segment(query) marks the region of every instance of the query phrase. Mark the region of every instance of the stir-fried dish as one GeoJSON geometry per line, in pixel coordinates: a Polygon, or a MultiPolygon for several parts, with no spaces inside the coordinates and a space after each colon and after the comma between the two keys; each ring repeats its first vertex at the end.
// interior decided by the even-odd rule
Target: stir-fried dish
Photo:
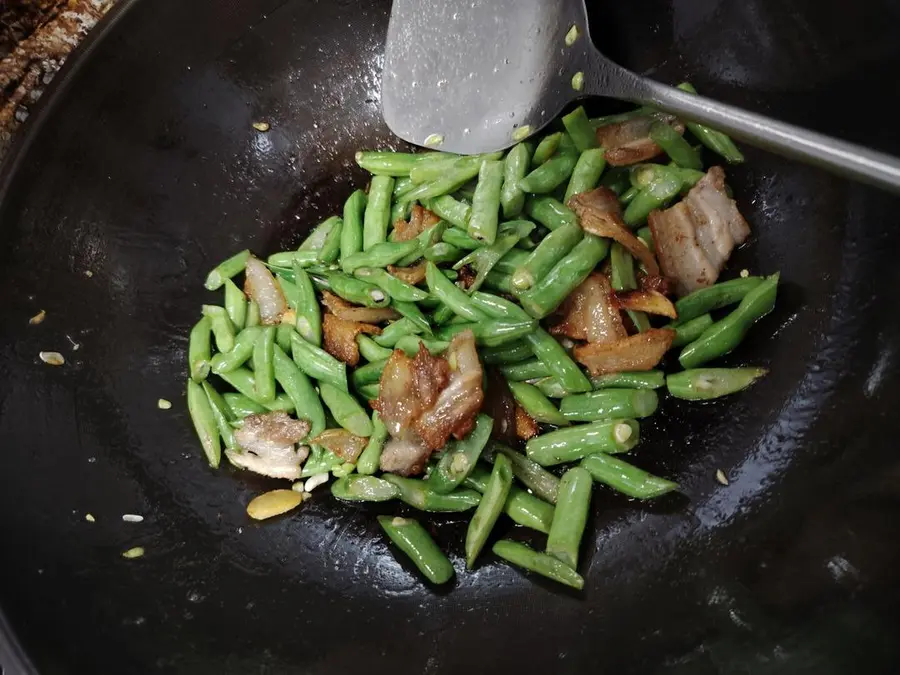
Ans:
{"type": "Polygon", "coordinates": [[[338,214],[319,224],[296,250],[277,252],[263,260],[244,250],[218,265],[205,280],[209,291],[225,289],[222,305],[206,305],[189,338],[188,407],[209,464],[218,468],[223,452],[233,467],[292,482],[255,498],[247,508],[251,518],[264,519],[297,508],[315,487],[331,480],[331,495],[344,501],[397,501],[407,505],[399,515],[378,517],[387,536],[434,583],[446,583],[455,574],[453,565],[410,511],[471,513],[464,548],[467,568],[475,566],[500,517],[506,515],[540,547],[505,538],[492,543],[495,556],[580,590],[579,551],[595,482],[633,499],[654,499],[678,489],[677,483],[650,474],[621,457],[639,444],[641,420],[658,410],[660,390],[675,398],[701,401],[739,392],[766,373],[761,367],[719,368],[708,365],[737,347],[753,323],[773,309],[779,277],[741,274],[719,282],[734,249],[747,241],[752,229],[732,199],[720,161],[739,162],[744,158],[726,135],[646,108],[595,120],[579,108],[563,117],[558,130],[500,153],[468,157],[435,152],[362,151],[355,160],[373,175],[366,191],[354,190],[338,214]]]}

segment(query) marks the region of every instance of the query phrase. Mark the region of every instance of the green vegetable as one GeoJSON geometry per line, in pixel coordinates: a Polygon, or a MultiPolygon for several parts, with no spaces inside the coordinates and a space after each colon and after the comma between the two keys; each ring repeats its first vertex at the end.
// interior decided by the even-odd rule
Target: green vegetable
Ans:
{"type": "Polygon", "coordinates": [[[331,492],[333,496],[341,500],[348,501],[379,502],[392,500],[399,497],[400,492],[398,488],[389,482],[371,475],[358,475],[354,474],[343,477],[331,484],[331,492]]]}
{"type": "Polygon", "coordinates": [[[497,346],[507,344],[527,336],[535,331],[537,324],[534,320],[523,320],[515,321],[486,319],[478,322],[453,324],[442,326],[434,331],[435,338],[449,342],[456,334],[471,329],[478,344],[486,346],[497,346]]]}
{"type": "Polygon", "coordinates": [[[516,226],[505,228],[512,223],[505,224],[504,228],[493,244],[481,247],[471,252],[463,258],[455,263],[454,269],[460,269],[467,264],[476,270],[476,276],[468,288],[468,293],[471,294],[483,284],[487,276],[500,261],[508,255],[521,239],[527,236],[535,227],[533,223],[526,221],[514,221],[516,226]]]}
{"type": "Polygon", "coordinates": [[[492,551],[499,557],[504,559],[513,564],[541,575],[552,580],[579,590],[583,588],[584,580],[575,570],[551,556],[546,554],[537,552],[524,544],[509,540],[500,540],[494,544],[492,551]]]}
{"type": "Polygon", "coordinates": [[[226,353],[218,353],[208,362],[213,373],[219,374],[233,370],[243,365],[253,354],[254,346],[263,330],[262,326],[243,329],[237,336],[232,350],[226,353]]]}
{"type": "Polygon", "coordinates": [[[685,347],[679,356],[679,361],[685,369],[695,368],[729,352],[741,342],[752,324],[773,310],[775,304],[779,274],[777,273],[765,279],[759,286],[745,295],[738,307],[726,317],[707,328],[699,338],[685,347]]]}
{"type": "Polygon", "coordinates": [[[427,292],[404,282],[383,269],[366,267],[355,269],[354,274],[359,278],[380,288],[394,300],[402,302],[417,302],[429,297],[427,292]]]}
{"type": "Polygon", "coordinates": [[[363,223],[363,250],[367,251],[375,245],[386,241],[390,217],[390,209],[394,180],[391,176],[375,175],[371,180],[363,223]]]}
{"type": "Polygon", "coordinates": [[[295,309],[296,313],[295,328],[302,338],[314,346],[320,346],[322,341],[322,324],[321,311],[311,279],[304,269],[295,264],[294,269],[297,305],[295,309]]]}
{"type": "Polygon", "coordinates": [[[696,170],[702,170],[702,163],[696,150],[668,123],[657,121],[652,124],[650,131],[650,138],[680,167],[696,170]]]}
{"type": "Polygon", "coordinates": [[[432,512],[461,512],[476,507],[481,498],[480,494],[475,491],[466,489],[459,489],[447,494],[441,494],[433,490],[425,481],[403,477],[393,474],[387,473],[383,475],[383,479],[392,483],[400,489],[400,499],[405,503],[420,510],[432,512]]]}
{"type": "Polygon", "coordinates": [[[215,267],[208,275],[205,281],[204,285],[207,290],[214,291],[219,289],[224,283],[226,279],[229,279],[244,271],[246,263],[250,256],[250,251],[245,249],[225,260],[215,267]]]}
{"type": "Polygon", "coordinates": [[[530,439],[526,444],[526,452],[529,459],[543,466],[548,466],[575,461],[588,455],[600,452],[615,453],[626,452],[635,446],[639,439],[639,424],[634,420],[611,420],[591,423],[558,430],[530,439]]]}
{"type": "Polygon", "coordinates": [[[355,160],[360,167],[373,174],[388,176],[407,176],[416,163],[421,160],[422,155],[418,154],[387,151],[358,151],[355,156],[355,160]]]}
{"type": "Polygon", "coordinates": [[[329,231],[323,243],[322,247],[318,252],[317,259],[320,263],[327,264],[333,263],[338,257],[340,253],[343,227],[343,220],[337,216],[332,216],[330,219],[332,223],[329,231]]]}
{"type": "Polygon", "coordinates": [[[578,224],[577,217],[573,211],[553,197],[545,196],[532,196],[527,198],[525,209],[529,217],[551,230],[555,230],[566,224],[578,224]]]}
{"type": "Polygon", "coordinates": [[[525,203],[525,195],[518,185],[519,181],[524,178],[528,171],[531,160],[531,149],[527,143],[519,143],[510,150],[505,158],[503,183],[500,198],[504,217],[508,219],[517,217],[522,211],[525,203]]]}
{"type": "MultiPolygon", "coordinates": [[[[515,523],[546,534],[549,531],[555,509],[552,505],[512,484],[504,506],[504,511],[515,523]]],[[[464,482],[466,486],[485,493],[491,473],[478,464],[464,482]]]]}
{"type": "Polygon", "coordinates": [[[445,242],[441,242],[426,249],[424,253],[424,258],[436,264],[449,263],[454,263],[460,259],[463,255],[463,250],[445,242]]]}
{"type": "Polygon", "coordinates": [[[539,280],[546,276],[560,260],[570,253],[575,246],[582,240],[584,233],[581,227],[576,223],[564,225],[549,233],[527,257],[512,275],[512,285],[518,291],[524,291],[529,289],[539,280]]]}
{"type": "Polygon", "coordinates": [[[624,372],[612,373],[591,378],[591,383],[594,389],[620,388],[637,389],[655,389],[664,386],[665,382],[665,373],[655,370],[646,371],[624,372]]]}
{"type": "Polygon", "coordinates": [[[672,326],[683,324],[704,314],[739,302],[751,291],[758,287],[763,281],[763,277],[755,276],[749,276],[718,283],[711,286],[699,289],[682,298],[675,303],[678,319],[673,322],[672,326]]]}
{"type": "Polygon", "coordinates": [[[377,345],[384,347],[394,347],[400,338],[410,335],[418,335],[422,330],[415,322],[405,317],[391,323],[378,335],[374,339],[377,345]]]}
{"type": "Polygon", "coordinates": [[[540,498],[552,504],[556,504],[559,483],[559,479],[554,475],[524,455],[496,442],[492,442],[489,446],[484,455],[489,462],[493,462],[497,454],[505,455],[511,461],[514,474],[518,480],[540,498]]]}
{"type": "Polygon", "coordinates": [[[226,279],[224,283],[225,289],[225,299],[224,303],[226,311],[233,324],[238,331],[245,327],[248,301],[243,291],[238,288],[231,279],[226,279]]]}
{"type": "Polygon", "coordinates": [[[428,204],[428,208],[434,213],[442,219],[450,223],[457,228],[466,228],[471,215],[471,207],[464,202],[455,199],[449,195],[444,195],[431,200],[428,204]]]}
{"type": "Polygon", "coordinates": [[[219,352],[230,352],[234,345],[235,333],[235,328],[225,309],[223,307],[212,305],[203,305],[202,309],[204,316],[208,317],[217,348],[219,352]]]}
{"type": "Polygon", "coordinates": [[[470,236],[478,241],[492,245],[497,237],[498,217],[500,206],[500,192],[503,184],[504,168],[503,162],[496,160],[483,162],[480,167],[478,181],[472,203],[471,215],[467,228],[467,232],[470,236]]]}
{"type": "Polygon", "coordinates": [[[589,455],[581,461],[580,466],[589,471],[595,481],[603,483],[628,496],[639,499],[649,499],[657,497],[677,489],[677,483],[652,475],[616,457],[602,453],[589,455]]]}
{"type": "Polygon", "coordinates": [[[241,367],[230,371],[219,373],[219,377],[225,381],[254,403],[271,411],[282,410],[286,412],[292,412],[295,408],[294,402],[289,396],[277,395],[273,401],[266,403],[259,401],[256,392],[254,374],[246,368],[241,367]]]}
{"type": "Polygon", "coordinates": [[[605,153],[604,148],[592,148],[582,152],[577,161],[565,193],[565,202],[568,202],[571,197],[577,194],[590,191],[596,187],[606,166],[605,153]]]}
{"type": "Polygon", "coordinates": [[[384,360],[390,357],[392,350],[384,347],[375,342],[373,339],[363,334],[358,334],[356,338],[362,357],[370,362],[384,360]]]}
{"type": "Polygon", "coordinates": [[[196,323],[190,331],[188,349],[188,362],[191,379],[199,383],[208,376],[210,370],[211,350],[211,320],[205,316],[196,323]]]}
{"type": "Polygon", "coordinates": [[[470,321],[476,322],[482,321],[487,317],[473,306],[471,299],[467,294],[445,277],[433,263],[429,262],[426,265],[426,279],[429,290],[433,296],[452,309],[454,313],[470,321]]]}
{"type": "Polygon", "coordinates": [[[235,420],[234,414],[223,397],[210,385],[208,381],[203,381],[202,386],[214,418],[221,438],[224,443],[226,448],[232,449],[237,447],[231,423],[235,420]]]}
{"type": "Polygon", "coordinates": [[[443,584],[450,580],[454,574],[453,566],[444,554],[440,550],[427,532],[417,521],[408,518],[385,516],[379,516],[378,521],[392,542],[411,559],[416,566],[429,581],[436,584],[443,584]]]}
{"type": "Polygon", "coordinates": [[[541,361],[537,359],[534,359],[518,363],[511,364],[500,369],[509,381],[524,381],[548,376],[550,372],[546,365],[541,361]]]}
{"type": "MultiPolygon", "coordinates": [[[[686,127],[703,145],[724,158],[730,163],[741,163],[745,160],[743,155],[731,139],[723,133],[697,123],[687,122],[686,127]]],[[[689,83],[681,83],[678,88],[692,94],[698,93],[689,83]]]]}
{"type": "Polygon", "coordinates": [[[384,444],[388,436],[388,432],[377,411],[373,411],[371,419],[373,429],[366,447],[357,459],[357,473],[364,475],[370,475],[375,473],[379,467],[384,444]]]}
{"type": "Polygon", "coordinates": [[[616,389],[612,388],[563,397],[560,402],[560,412],[569,421],[589,422],[620,418],[642,418],[652,415],[658,407],[658,396],[653,389],[616,389]]]}
{"type": "Polygon", "coordinates": [[[372,244],[363,252],[359,252],[342,259],[342,269],[348,275],[360,268],[383,268],[396,263],[405,257],[418,250],[418,241],[412,240],[403,242],[389,242],[385,241],[372,244]]]}
{"type": "Polygon", "coordinates": [[[658,170],[646,186],[638,191],[636,195],[629,202],[623,214],[624,223],[631,227],[635,227],[644,222],[651,211],[662,208],[680,193],[683,183],[678,173],[656,164],[658,170]]]}
{"type": "MultiPolygon", "coordinates": [[[[279,252],[271,255],[267,258],[267,264],[273,268],[291,268],[295,263],[305,268],[310,267],[318,263],[318,251],[321,247],[321,243],[316,249],[303,249],[296,251],[279,252]]],[[[314,230],[310,238],[316,235],[320,230],[314,230]]],[[[330,223],[326,222],[329,226],[328,230],[323,231],[326,235],[330,227],[330,223]]]]}
{"type": "MultiPolygon", "coordinates": [[[[276,380],[293,403],[298,418],[306,419],[310,424],[311,428],[308,437],[313,438],[326,429],[326,419],[324,409],[315,389],[307,376],[299,370],[292,360],[277,344],[274,348],[274,372],[276,380]]],[[[239,368],[231,374],[241,372],[239,368]]],[[[247,393],[238,388],[241,393],[247,393]]]]}
{"type": "Polygon", "coordinates": [[[533,154],[531,161],[531,166],[535,167],[539,166],[547,161],[556,153],[563,135],[562,131],[546,135],[541,141],[540,141],[533,154]]]}
{"type": "Polygon", "coordinates": [[[226,392],[223,396],[224,401],[233,414],[236,419],[242,419],[247,416],[253,414],[265,413],[268,410],[263,406],[253,401],[242,394],[234,392],[226,392]]]}
{"type": "Polygon", "coordinates": [[[714,323],[711,315],[708,312],[683,323],[671,326],[675,329],[676,335],[672,343],[671,347],[682,347],[696,340],[706,330],[714,323]]]}
{"type": "Polygon", "coordinates": [[[544,395],[538,388],[533,385],[523,382],[509,381],[508,385],[515,399],[530,416],[538,422],[562,426],[568,426],[567,419],[544,395]]]}
{"type": "Polygon", "coordinates": [[[426,340],[417,335],[415,336],[405,336],[400,338],[395,345],[395,349],[399,349],[409,356],[415,356],[418,352],[421,346],[424,345],[427,351],[434,355],[442,353],[449,347],[449,341],[435,340],[426,340]]]}
{"type": "Polygon", "coordinates": [[[196,432],[207,459],[211,467],[218,468],[221,458],[221,448],[220,437],[215,417],[207,397],[202,386],[192,380],[188,379],[187,384],[187,397],[188,409],[196,432]]]}
{"type": "Polygon", "coordinates": [[[390,302],[390,298],[387,294],[375,285],[348,275],[340,273],[331,273],[326,276],[331,291],[348,302],[374,308],[386,307],[390,302]]]}
{"type": "MultiPolygon", "coordinates": [[[[330,217],[317,225],[298,248],[298,253],[305,252],[312,254],[312,262],[317,260],[318,251],[322,248],[334,221],[330,217]]],[[[301,258],[306,260],[306,254],[302,254],[301,258]]]]}
{"type": "Polygon", "coordinates": [[[556,558],[573,569],[577,568],[578,552],[585,528],[590,502],[593,481],[590,473],[583,468],[575,467],[568,470],[560,480],[557,504],[547,541],[546,553],[556,558]]]}
{"type": "Polygon", "coordinates": [[[530,346],[527,342],[522,341],[498,347],[482,349],[479,355],[483,364],[490,365],[506,365],[520,363],[530,359],[534,355],[530,346]]]}
{"type": "Polygon", "coordinates": [[[341,389],[347,390],[346,365],[323,349],[307,342],[298,333],[293,333],[291,337],[291,354],[296,365],[307,375],[321,382],[327,382],[341,389]]]}
{"type": "Polygon", "coordinates": [[[700,369],[692,369],[669,375],[666,382],[669,393],[674,397],[689,400],[706,400],[720,397],[746,389],[769,372],[764,368],[704,368],[700,369]]]}
{"type": "Polygon", "coordinates": [[[274,352],[276,330],[274,326],[265,326],[260,329],[259,334],[254,344],[253,357],[255,387],[257,396],[255,400],[265,404],[274,400],[276,391],[273,358],[274,352]]]}
{"type": "Polygon", "coordinates": [[[362,250],[363,240],[363,216],[367,202],[367,196],[363,190],[355,190],[346,201],[343,208],[343,224],[340,242],[340,259],[345,259],[362,250]]]}
{"type": "Polygon", "coordinates": [[[472,569],[477,556],[481,551],[500,515],[504,510],[513,480],[513,475],[511,462],[508,457],[500,454],[495,457],[493,469],[490,478],[468,528],[465,542],[466,562],[467,568],[472,569]]]}
{"type": "Polygon", "coordinates": [[[245,323],[245,328],[252,327],[260,325],[261,320],[260,315],[260,310],[258,304],[251,299],[248,304],[248,308],[245,323]]]}
{"type": "Polygon", "coordinates": [[[519,181],[518,187],[526,193],[535,194],[544,194],[552,192],[570,178],[579,157],[575,152],[565,152],[556,155],[539,166],[519,181]]]}
{"type": "Polygon", "coordinates": [[[373,427],[368,415],[355,398],[344,390],[326,382],[320,382],[319,391],[322,399],[336,421],[345,429],[355,435],[368,438],[372,433],[373,427]]]}
{"type": "Polygon", "coordinates": [[[461,440],[454,440],[449,443],[439,461],[428,478],[428,485],[436,492],[442,494],[448,494],[458,487],[475,467],[480,456],[489,439],[493,426],[493,420],[486,415],[480,414],[477,418],[475,427],[470,434],[461,440]]]}
{"type": "Polygon", "coordinates": [[[589,149],[597,148],[599,144],[596,135],[595,131],[590,122],[583,107],[579,106],[570,113],[562,117],[562,122],[566,129],[575,146],[579,152],[583,152],[589,149]]]}

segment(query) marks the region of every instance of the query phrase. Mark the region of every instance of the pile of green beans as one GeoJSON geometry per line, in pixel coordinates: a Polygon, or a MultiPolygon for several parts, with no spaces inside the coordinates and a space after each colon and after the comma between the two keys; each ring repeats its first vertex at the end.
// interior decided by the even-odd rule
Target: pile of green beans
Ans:
{"type": "MultiPolygon", "coordinates": [[[[595,483],[635,499],[655,499],[678,489],[678,484],[642,470],[621,458],[639,443],[642,421],[656,413],[663,397],[703,402],[744,390],[766,374],[765,368],[708,368],[707,363],[732,351],[755,323],[773,309],[780,276],[746,276],[698,290],[675,302],[677,318],[668,323],[683,371],[614,372],[591,378],[569,353],[572,344],[550,333],[554,314],[591,273],[607,270],[615,292],[638,291],[643,279],[640,264],[623,245],[585,232],[568,202],[575,195],[603,186],[618,194],[624,220],[653,251],[652,233],[643,225],[651,211],[668,206],[704,177],[704,150],[659,118],[650,125],[649,137],[662,151],[661,162],[609,168],[596,128],[655,113],[649,108],[593,120],[580,106],[561,118],[561,126],[533,142],[520,142],[505,153],[463,156],[440,152],[359,151],[355,162],[372,176],[367,190],[353,190],[337,213],[322,220],[294,250],[274,252],[265,261],[288,308],[278,324],[261,315],[261,306],[245,293],[239,281],[253,255],[246,249],[224,260],[205,277],[205,289],[224,293],[220,304],[205,304],[188,340],[187,407],[205,456],[212,468],[241,451],[235,436],[248,416],[278,411],[308,422],[308,457],[299,469],[302,478],[332,474],[331,496],[346,503],[398,503],[399,514],[377,516],[388,539],[432,584],[445,584],[455,576],[454,564],[409,509],[468,518],[463,557],[466,569],[476,567],[487,551],[521,568],[579,590],[585,582],[577,570],[595,483]],[[382,454],[392,438],[374,406],[386,366],[396,349],[413,358],[422,348],[439,357],[461,331],[472,331],[482,363],[504,379],[518,411],[536,422],[540,432],[517,449],[498,441],[507,437],[499,422],[481,412],[465,437],[453,438],[433,455],[423,477],[409,477],[381,471],[382,454]],[[380,312],[379,330],[355,337],[360,359],[349,368],[328,341],[326,291],[362,311],[380,312]],[[489,545],[503,516],[545,541],[543,549],[504,539],[489,545]],[[315,441],[327,429],[329,438],[351,438],[354,457],[339,456],[315,441]],[[412,235],[395,223],[423,216],[431,219],[412,235]],[[422,276],[402,278],[395,268],[415,268],[422,276]]],[[[695,140],[730,163],[744,160],[729,137],[701,125],[686,125],[695,140]]],[[[639,333],[664,323],[642,312],[627,311],[628,325],[639,333]]]]}

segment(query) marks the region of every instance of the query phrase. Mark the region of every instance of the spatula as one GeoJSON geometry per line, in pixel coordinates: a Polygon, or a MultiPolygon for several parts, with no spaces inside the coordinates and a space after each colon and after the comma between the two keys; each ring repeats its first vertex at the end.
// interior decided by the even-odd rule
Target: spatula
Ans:
{"type": "Polygon", "coordinates": [[[900,159],[661,84],[632,73],[603,56],[590,39],[584,0],[394,0],[389,27],[383,75],[382,101],[385,120],[395,134],[412,143],[452,152],[471,154],[505,149],[545,126],[574,98],[597,95],[648,105],[686,119],[711,126],[749,144],[896,192],[900,192],[900,159]]]}

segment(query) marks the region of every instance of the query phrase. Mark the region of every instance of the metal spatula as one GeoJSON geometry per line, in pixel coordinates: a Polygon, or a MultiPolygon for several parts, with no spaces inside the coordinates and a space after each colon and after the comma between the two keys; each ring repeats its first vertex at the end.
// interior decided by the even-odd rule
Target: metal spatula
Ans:
{"type": "Polygon", "coordinates": [[[382,99],[385,120],[394,133],[411,143],[467,154],[502,150],[545,126],[574,98],[585,95],[601,95],[650,106],[716,128],[747,143],[900,193],[900,159],[749,112],[640,77],[608,60],[597,50],[590,39],[584,0],[393,0],[384,67],[382,99]],[[580,92],[573,87],[573,77],[582,72],[580,92]]]}

